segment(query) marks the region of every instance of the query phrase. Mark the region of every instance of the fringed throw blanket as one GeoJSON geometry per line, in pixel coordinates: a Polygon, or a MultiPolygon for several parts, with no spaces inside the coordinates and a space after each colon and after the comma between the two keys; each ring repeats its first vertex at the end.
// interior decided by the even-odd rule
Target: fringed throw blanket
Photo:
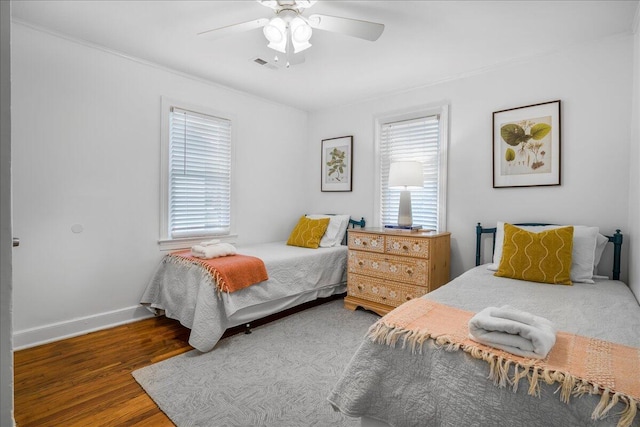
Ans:
{"type": "Polygon", "coordinates": [[[528,394],[535,396],[539,393],[539,382],[543,381],[549,384],[558,383],[561,400],[568,404],[571,396],[581,396],[585,394],[598,394],[602,396],[599,403],[592,413],[592,419],[601,419],[620,401],[627,406],[621,415],[617,426],[624,427],[632,424],[640,404],[640,348],[634,348],[592,338],[561,332],[557,334],[556,343],[545,359],[534,360],[522,357],[472,341],[469,337],[468,323],[474,313],[419,298],[405,303],[382,318],[369,329],[368,336],[372,341],[393,347],[400,346],[422,354],[423,344],[429,340],[449,351],[463,351],[488,363],[490,368],[489,377],[500,387],[511,386],[515,392],[521,379],[526,378],[529,383],[528,394]]]}
{"type": "Polygon", "coordinates": [[[266,268],[262,260],[255,257],[237,254],[236,255],[207,259],[196,258],[190,255],[190,250],[186,250],[170,253],[167,257],[167,261],[172,262],[181,263],[196,264],[202,266],[212,277],[217,287],[219,292],[234,292],[260,282],[268,280],[268,276],[266,268]]]}

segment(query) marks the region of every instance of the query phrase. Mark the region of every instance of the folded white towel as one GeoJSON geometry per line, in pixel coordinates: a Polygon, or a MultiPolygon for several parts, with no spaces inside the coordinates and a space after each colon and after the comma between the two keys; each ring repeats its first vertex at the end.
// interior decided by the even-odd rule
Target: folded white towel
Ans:
{"type": "Polygon", "coordinates": [[[544,358],[555,344],[556,338],[556,328],[552,322],[542,317],[505,305],[499,308],[495,307],[488,307],[478,313],[470,319],[469,324],[470,338],[475,341],[518,355],[525,357],[540,359],[544,358]]]}
{"type": "Polygon", "coordinates": [[[191,255],[199,258],[208,259],[232,255],[236,255],[236,248],[232,245],[228,243],[220,243],[208,246],[196,245],[191,248],[191,255]]]}
{"type": "Polygon", "coordinates": [[[212,239],[212,240],[200,242],[199,246],[209,246],[221,243],[221,240],[219,239],[212,239]]]}

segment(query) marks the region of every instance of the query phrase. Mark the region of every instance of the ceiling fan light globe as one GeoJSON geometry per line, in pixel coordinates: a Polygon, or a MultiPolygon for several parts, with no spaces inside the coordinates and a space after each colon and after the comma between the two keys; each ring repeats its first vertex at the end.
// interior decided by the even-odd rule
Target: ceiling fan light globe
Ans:
{"type": "Polygon", "coordinates": [[[294,53],[298,53],[311,47],[312,45],[308,42],[299,43],[295,42],[292,41],[293,46],[294,50],[294,53]]]}
{"type": "Polygon", "coordinates": [[[312,29],[301,17],[297,17],[293,19],[290,25],[293,42],[302,43],[308,42],[312,35],[312,29]]]}
{"type": "Polygon", "coordinates": [[[264,26],[263,31],[264,35],[270,43],[280,43],[284,40],[286,40],[286,23],[280,17],[275,17],[269,21],[269,23],[264,26]]]}
{"type": "Polygon", "coordinates": [[[270,43],[266,46],[272,49],[282,53],[286,53],[286,40],[285,40],[281,43],[270,43]]]}
{"type": "Polygon", "coordinates": [[[282,34],[278,29],[270,25],[266,25],[263,30],[263,32],[267,40],[273,43],[277,43],[279,42],[284,38],[282,34]]]}

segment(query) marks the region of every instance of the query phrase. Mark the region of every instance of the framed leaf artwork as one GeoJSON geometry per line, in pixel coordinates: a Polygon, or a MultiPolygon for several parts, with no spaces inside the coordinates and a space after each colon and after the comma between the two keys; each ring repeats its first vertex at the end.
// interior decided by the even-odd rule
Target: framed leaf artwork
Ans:
{"type": "Polygon", "coordinates": [[[561,184],[561,139],[560,100],[493,112],[493,188],[512,187],[551,186],[561,184]]]}
{"type": "Polygon", "coordinates": [[[345,136],[322,140],[321,153],[321,191],[326,192],[352,191],[352,158],[353,136],[345,136]]]}

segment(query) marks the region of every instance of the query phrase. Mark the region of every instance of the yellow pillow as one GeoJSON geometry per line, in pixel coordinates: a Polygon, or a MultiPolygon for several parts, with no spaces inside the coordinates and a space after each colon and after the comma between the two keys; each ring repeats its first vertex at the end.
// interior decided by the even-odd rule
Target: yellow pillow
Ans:
{"type": "Polygon", "coordinates": [[[311,248],[318,248],[320,241],[328,226],[330,220],[329,218],[317,219],[310,219],[305,216],[302,216],[294,229],[291,233],[287,242],[287,245],[311,248]]]}
{"type": "Polygon", "coordinates": [[[554,284],[572,285],[570,278],[570,272],[572,260],[573,230],[572,226],[553,229],[537,233],[524,230],[510,224],[504,224],[503,253],[495,276],[506,277],[515,279],[554,284]]]}

